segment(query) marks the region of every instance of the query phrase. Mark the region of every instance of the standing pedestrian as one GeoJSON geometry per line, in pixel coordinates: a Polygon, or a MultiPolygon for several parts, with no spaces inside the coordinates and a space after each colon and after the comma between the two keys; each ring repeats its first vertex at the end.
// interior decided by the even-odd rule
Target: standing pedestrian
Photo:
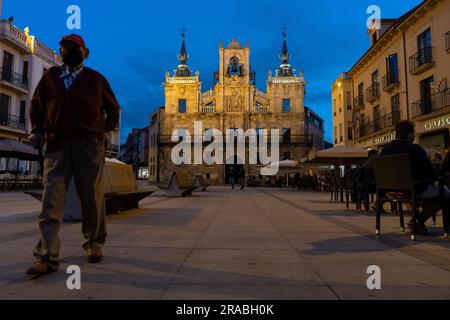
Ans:
{"type": "Polygon", "coordinates": [[[446,155],[442,163],[442,168],[441,168],[443,173],[450,173],[450,147],[449,147],[446,153],[446,155]]]}
{"type": "Polygon", "coordinates": [[[235,182],[237,171],[235,166],[234,164],[230,167],[229,172],[229,177],[232,188],[233,191],[235,188],[235,182]]]}
{"type": "Polygon", "coordinates": [[[46,144],[44,168],[44,190],[42,202],[42,210],[39,216],[40,240],[33,253],[38,260],[27,272],[29,275],[39,275],[57,271],[59,267],[59,258],[60,246],[59,231],[64,215],[64,206],[67,189],[73,176],[77,192],[81,202],[82,218],[82,232],[87,241],[83,246],[87,253],[88,262],[95,263],[102,261],[102,248],[107,237],[104,190],[103,185],[103,172],[105,160],[105,135],[117,127],[120,114],[120,108],[107,80],[101,74],[83,65],[90,53],[82,37],[74,34],[61,38],[60,49],[64,65],[60,67],[53,67],[46,72],[37,87],[32,100],[30,111],[30,117],[32,128],[30,139],[36,149],[40,149],[46,144]]]}
{"type": "Polygon", "coordinates": [[[246,185],[245,186],[246,180],[246,174],[245,169],[243,165],[240,166],[239,178],[241,183],[241,187],[240,190],[243,190],[244,189],[246,185]]]}

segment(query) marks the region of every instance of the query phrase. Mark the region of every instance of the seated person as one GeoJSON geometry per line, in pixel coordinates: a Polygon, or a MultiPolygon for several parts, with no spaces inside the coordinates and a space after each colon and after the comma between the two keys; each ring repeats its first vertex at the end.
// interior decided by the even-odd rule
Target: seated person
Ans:
{"type": "Polygon", "coordinates": [[[435,167],[438,172],[440,172],[443,159],[443,157],[441,153],[436,151],[433,151],[430,155],[430,160],[435,167]]]}
{"type": "Polygon", "coordinates": [[[444,177],[444,181],[446,185],[446,186],[450,188],[450,147],[449,148],[446,153],[446,155],[442,163],[441,168],[441,172],[444,177]]]}
{"type": "MultiPolygon", "coordinates": [[[[378,150],[374,149],[371,149],[368,154],[368,158],[362,165],[360,171],[359,181],[363,184],[363,197],[367,197],[371,194],[377,193],[376,192],[375,178],[373,168],[372,161],[371,161],[374,156],[378,155],[378,150]]],[[[372,210],[376,210],[375,204],[371,204],[372,210]]]]}
{"type": "MultiPolygon", "coordinates": [[[[409,121],[401,121],[396,126],[396,139],[391,142],[383,148],[381,155],[409,154],[414,178],[414,180],[428,180],[428,182],[419,183],[416,187],[416,193],[423,202],[423,210],[417,216],[417,224],[416,229],[418,234],[428,234],[425,224],[426,221],[437,213],[441,209],[441,204],[439,187],[435,182],[438,176],[437,172],[424,149],[419,145],[413,143],[415,139],[415,126],[413,122],[409,121]]],[[[413,221],[411,221],[407,224],[411,229],[413,221]]],[[[450,192],[447,188],[445,191],[448,197],[450,192]]]]}
{"type": "Polygon", "coordinates": [[[442,163],[442,172],[443,174],[450,173],[450,146],[449,149],[448,149],[445,157],[442,163]]]}

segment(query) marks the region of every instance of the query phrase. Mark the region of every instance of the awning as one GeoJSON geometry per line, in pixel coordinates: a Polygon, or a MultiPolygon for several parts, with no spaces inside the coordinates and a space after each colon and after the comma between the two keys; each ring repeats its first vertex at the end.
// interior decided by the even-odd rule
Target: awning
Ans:
{"type": "Polygon", "coordinates": [[[369,150],[361,148],[347,147],[340,146],[315,152],[310,154],[307,158],[303,159],[303,162],[308,163],[320,163],[324,164],[343,163],[361,162],[367,159],[368,157],[369,150]]]}
{"type": "Polygon", "coordinates": [[[280,168],[293,168],[298,167],[299,164],[298,161],[290,160],[289,159],[287,160],[280,161],[278,162],[272,163],[266,166],[266,167],[277,166],[280,168]]]}

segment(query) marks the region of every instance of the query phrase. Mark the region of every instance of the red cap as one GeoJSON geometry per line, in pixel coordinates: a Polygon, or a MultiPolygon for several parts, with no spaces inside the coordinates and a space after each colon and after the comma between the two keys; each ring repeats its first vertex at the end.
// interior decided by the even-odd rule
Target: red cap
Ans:
{"type": "Polygon", "coordinates": [[[60,45],[62,42],[69,41],[75,43],[85,49],[86,49],[86,46],[84,41],[82,37],[76,34],[72,34],[70,35],[64,36],[60,42],[60,45]]]}

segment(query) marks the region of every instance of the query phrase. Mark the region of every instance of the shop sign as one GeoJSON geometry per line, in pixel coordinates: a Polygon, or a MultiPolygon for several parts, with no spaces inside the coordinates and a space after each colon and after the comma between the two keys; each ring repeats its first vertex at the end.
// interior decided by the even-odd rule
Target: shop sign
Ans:
{"type": "Polygon", "coordinates": [[[363,141],[363,148],[366,148],[376,146],[384,143],[389,142],[395,139],[395,135],[396,136],[394,131],[387,133],[382,135],[376,136],[370,139],[363,141]]]}
{"type": "Polygon", "coordinates": [[[429,131],[444,127],[449,126],[450,126],[450,115],[448,115],[441,117],[442,118],[431,120],[433,121],[426,122],[424,126],[426,131],[429,131]]]}

